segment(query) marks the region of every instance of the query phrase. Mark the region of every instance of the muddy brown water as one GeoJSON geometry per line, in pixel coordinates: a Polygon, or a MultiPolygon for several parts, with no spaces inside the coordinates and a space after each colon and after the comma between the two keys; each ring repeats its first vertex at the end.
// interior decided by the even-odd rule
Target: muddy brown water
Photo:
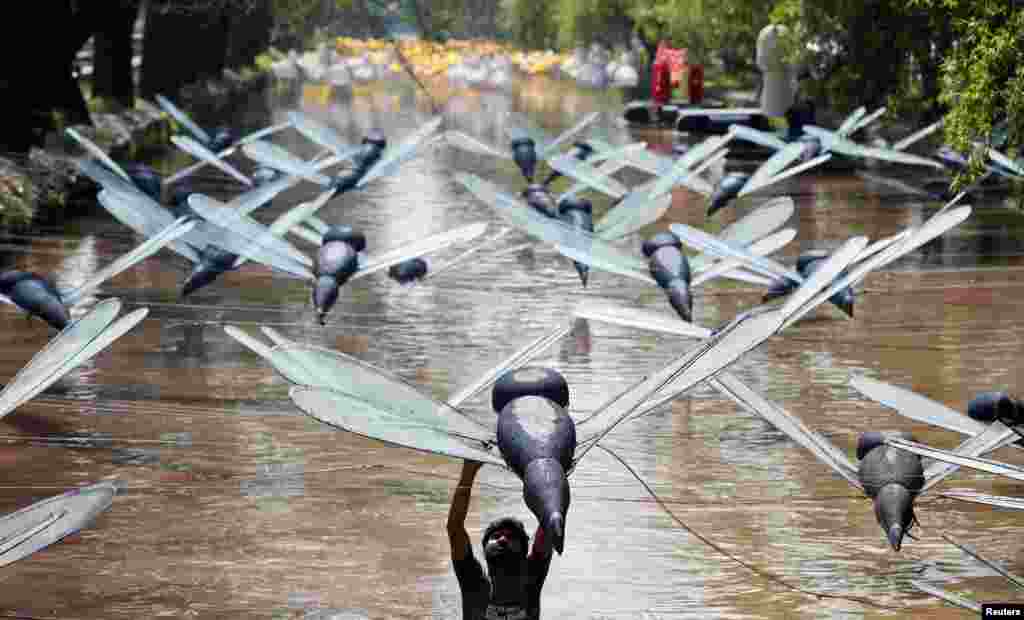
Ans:
{"type": "MultiPolygon", "coordinates": [[[[349,284],[326,327],[315,325],[307,285],[250,265],[183,301],[176,294],[188,268],[176,255],[162,253],[105,285],[74,312],[76,316],[108,295],[151,310],[141,326],[0,423],[0,513],[90,482],[117,478],[123,486],[112,507],[81,533],[0,570],[0,616],[31,618],[461,618],[444,525],[460,464],[448,458],[411,452],[339,432],[302,415],[287,398],[287,382],[224,333],[223,325],[272,326],[295,340],[336,348],[391,370],[441,399],[528,340],[566,322],[581,299],[610,300],[670,313],[661,292],[621,277],[596,272],[583,290],[570,263],[546,246],[478,259],[414,287],[398,286],[381,273],[349,284]]],[[[548,618],[811,618],[966,617],[972,615],[919,593],[909,581],[921,579],[983,601],[1020,600],[1024,595],[939,538],[944,531],[1019,572],[1024,571],[1022,515],[928,495],[919,502],[920,538],[890,552],[868,501],[784,435],[702,386],[662,410],[617,429],[605,442],[648,481],[690,532],[668,516],[614,459],[595,449],[575,473],[565,555],[554,559],[541,601],[548,618]],[[702,538],[788,585],[768,580],[709,547],[702,538]],[[841,598],[817,598],[795,587],[841,598]]],[[[960,411],[979,390],[1016,389],[1021,370],[1024,218],[987,193],[965,224],[862,284],[853,321],[826,306],[744,357],[732,368],[741,378],[852,453],[860,431],[903,428],[927,443],[951,448],[960,440],[950,432],[911,422],[853,392],[848,379],[860,373],[910,388],[960,411]]],[[[363,191],[332,200],[321,216],[364,230],[372,251],[473,221],[502,222],[453,183],[451,170],[469,170],[514,190],[522,183],[511,163],[437,149],[363,191]]],[[[930,216],[939,206],[868,185],[846,171],[826,171],[802,176],[773,191],[795,196],[799,237],[781,254],[790,262],[802,248],[829,247],[854,234],[882,237],[930,216]]],[[[580,415],[695,345],[693,341],[580,321],[570,335],[537,358],[565,374],[580,415]]],[[[500,141],[502,109],[522,110],[553,133],[589,110],[606,110],[599,131],[617,142],[642,139],[663,152],[683,136],[620,127],[613,122],[620,100],[545,82],[514,95],[449,93],[449,121],[487,140],[500,141]]],[[[54,274],[60,284],[72,285],[138,241],[123,226],[101,211],[58,228],[2,239],[6,267],[54,274]]],[[[351,102],[306,108],[354,141],[370,125],[401,136],[430,115],[424,101],[408,91],[385,88],[359,91],[351,102]]],[[[467,525],[474,541],[489,520],[510,513],[535,526],[514,476],[485,467],[479,477],[467,525]]],[[[0,377],[11,377],[53,334],[5,305],[0,311],[0,377]]],[[[695,322],[714,327],[759,302],[761,290],[717,281],[696,293],[695,322]]],[[[637,253],[642,239],[676,220],[716,230],[755,207],[746,201],[705,221],[703,198],[680,189],[666,218],[624,242],[637,253]]],[[[984,474],[960,472],[940,486],[1019,496],[1019,484],[984,474]]],[[[304,183],[254,215],[263,222],[316,191],[304,183]]],[[[295,134],[281,134],[280,142],[309,156],[314,150],[295,134]]],[[[466,409],[487,420],[489,395],[480,395],[466,409]]],[[[1003,448],[992,456],[1020,464],[1020,452],[1003,448]]],[[[210,193],[230,197],[229,184],[207,182],[210,193]]],[[[896,170],[908,182],[919,177],[915,170],[896,170]]],[[[514,232],[498,248],[526,240],[514,232]]]]}

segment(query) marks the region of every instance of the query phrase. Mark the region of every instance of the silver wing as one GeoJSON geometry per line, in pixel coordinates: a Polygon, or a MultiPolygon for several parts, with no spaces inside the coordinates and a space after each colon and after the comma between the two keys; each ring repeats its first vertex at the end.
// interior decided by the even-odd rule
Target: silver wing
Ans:
{"type": "Polygon", "coordinates": [[[226,162],[222,160],[214,153],[204,145],[197,142],[188,136],[181,135],[171,136],[171,141],[182,150],[196,158],[217,168],[236,179],[245,185],[252,186],[254,185],[253,181],[248,177],[226,162]]]}
{"type": "Polygon", "coordinates": [[[158,104],[179,123],[195,136],[198,139],[204,143],[208,144],[212,142],[210,135],[200,127],[183,111],[176,107],[173,103],[163,96],[158,94],[155,98],[158,104]]]}
{"type": "Polygon", "coordinates": [[[93,274],[86,282],[70,291],[61,291],[60,297],[62,302],[69,306],[73,305],[78,301],[89,291],[154,254],[167,245],[190,231],[196,226],[197,222],[186,217],[182,217],[177,220],[169,227],[152,238],[145,241],[134,249],[120,257],[109,265],[93,274]]]}
{"type": "Polygon", "coordinates": [[[67,326],[30,360],[6,386],[0,394],[0,419],[51,385],[73,369],[93,357],[143,320],[148,313],[148,309],[141,308],[115,321],[122,305],[119,299],[108,299],[99,303],[87,314],[67,326]]]}

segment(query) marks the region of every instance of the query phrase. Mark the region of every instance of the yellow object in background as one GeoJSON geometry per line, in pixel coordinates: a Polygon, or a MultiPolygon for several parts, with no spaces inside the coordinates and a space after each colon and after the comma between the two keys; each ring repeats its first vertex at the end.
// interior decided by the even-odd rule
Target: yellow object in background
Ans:
{"type": "Polygon", "coordinates": [[[303,85],[303,94],[302,99],[304,104],[325,106],[330,103],[333,92],[333,87],[328,84],[311,84],[307,83],[303,85]]]}

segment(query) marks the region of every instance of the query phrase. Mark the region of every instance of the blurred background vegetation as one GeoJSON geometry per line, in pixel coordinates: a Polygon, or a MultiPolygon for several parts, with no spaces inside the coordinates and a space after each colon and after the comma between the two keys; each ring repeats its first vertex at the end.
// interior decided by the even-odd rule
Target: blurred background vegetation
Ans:
{"type": "MultiPolygon", "coordinates": [[[[38,0],[29,6],[43,22],[58,25],[58,53],[40,63],[8,63],[0,75],[8,93],[23,93],[14,113],[37,124],[55,108],[71,122],[89,122],[72,67],[74,56],[91,37],[95,44],[95,67],[90,83],[92,93],[129,106],[136,96],[175,91],[183,85],[253,65],[257,55],[271,48],[304,50],[339,36],[372,37],[410,35],[441,41],[451,38],[500,40],[529,49],[569,50],[599,42],[614,51],[631,49],[640,53],[643,77],[660,40],[688,49],[690,61],[704,64],[707,82],[755,89],[760,82],[754,54],[759,31],[771,22],[788,26],[787,54],[802,67],[801,94],[839,116],[859,106],[888,106],[890,123],[896,118],[910,128],[943,117],[946,143],[966,153],[979,141],[989,142],[1017,157],[1024,131],[1024,0],[498,0],[103,0],[38,0]],[[141,67],[132,67],[132,32],[145,23],[141,67]]],[[[11,123],[7,133],[25,131],[26,124],[11,123]]],[[[3,43],[12,58],[16,50],[13,39],[3,43]]],[[[7,135],[8,147],[20,145],[16,136],[7,135]]]]}

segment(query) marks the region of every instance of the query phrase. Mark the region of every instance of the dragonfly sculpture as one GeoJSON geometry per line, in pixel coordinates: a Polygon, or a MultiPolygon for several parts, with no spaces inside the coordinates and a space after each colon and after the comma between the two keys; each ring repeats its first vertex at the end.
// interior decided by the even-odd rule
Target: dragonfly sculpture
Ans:
{"type": "Polygon", "coordinates": [[[278,123],[236,139],[237,133],[227,126],[219,126],[210,133],[202,128],[185,112],[164,96],[156,95],[157,103],[192,136],[182,134],[171,136],[171,141],[180,149],[198,160],[195,164],[185,167],[167,179],[166,184],[172,184],[191,175],[206,165],[212,165],[241,183],[251,187],[256,184],[254,180],[239,171],[225,160],[245,144],[267,137],[290,126],[288,122],[278,123]]]}
{"type": "MultiPolygon", "coordinates": [[[[987,435],[995,435],[1000,438],[1000,445],[1019,445],[1024,409],[1020,402],[1001,393],[984,393],[972,399],[966,416],[932,400],[908,390],[859,375],[850,382],[852,386],[867,397],[895,410],[903,416],[963,434],[971,438],[987,435]]],[[[939,449],[910,441],[893,439],[887,442],[893,448],[954,465],[962,466],[1019,480],[1024,480],[1024,471],[1020,467],[983,458],[979,455],[939,449]]],[[[983,494],[958,490],[943,492],[944,496],[966,501],[1019,510],[1024,509],[1024,499],[983,494]]]]}
{"type": "MultiPolygon", "coordinates": [[[[913,502],[917,496],[957,469],[947,466],[923,468],[918,458],[903,458],[897,453],[888,453],[887,436],[880,433],[865,433],[858,440],[857,454],[859,462],[857,466],[823,436],[806,427],[798,418],[756,393],[727,371],[723,371],[709,382],[719,391],[745,409],[764,418],[810,451],[853,486],[865,492],[875,504],[876,516],[894,550],[899,550],[903,537],[914,523],[913,502]]],[[[965,219],[970,213],[970,207],[961,207],[937,215],[920,227],[880,241],[868,246],[865,238],[849,240],[824,261],[796,290],[799,296],[815,281],[813,300],[789,298],[783,306],[783,314],[795,304],[804,304],[804,309],[790,314],[781,324],[780,329],[792,324],[818,304],[864,277],[870,271],[881,267],[932,239],[965,219]],[[848,255],[849,259],[837,261],[837,255],[848,255]]],[[[576,316],[637,328],[704,339],[714,337],[715,332],[706,328],[635,309],[606,304],[582,304],[576,311],[576,316]]],[[[994,432],[961,446],[960,453],[979,454],[1007,441],[1003,435],[994,432]]]]}
{"type": "MultiPolygon", "coordinates": [[[[690,272],[710,270],[715,266],[711,260],[699,259],[684,265],[681,252],[672,252],[669,248],[678,243],[671,238],[656,238],[644,247],[647,259],[633,256],[611,243],[612,239],[635,229],[637,218],[644,222],[649,218],[642,210],[623,213],[619,211],[624,205],[614,208],[596,227],[599,232],[592,233],[540,214],[489,182],[470,174],[456,173],[456,180],[513,226],[542,241],[553,245],[559,253],[581,264],[650,284],[659,285],[668,292],[670,303],[688,321],[693,306],[688,291],[690,272]]],[[[758,240],[779,227],[792,213],[792,202],[786,199],[777,202],[774,208],[766,208],[763,216],[731,229],[730,239],[738,243],[748,244],[758,240]]],[[[714,271],[714,275],[724,275],[763,284],[769,281],[755,275],[748,276],[730,268],[714,271]]],[[[770,243],[758,247],[760,251],[776,251],[781,246],[770,243]]],[[[671,186],[671,178],[661,186],[671,186]]],[[[661,190],[655,187],[649,194],[654,194],[661,190]]]]}
{"type": "MultiPolygon", "coordinates": [[[[270,198],[279,188],[273,183],[239,196],[225,208],[215,205],[212,199],[190,197],[187,204],[178,206],[178,216],[145,194],[126,184],[103,168],[91,161],[79,161],[79,168],[105,188],[97,196],[100,203],[119,221],[143,236],[155,236],[179,217],[195,222],[195,226],[182,237],[172,241],[166,246],[197,265],[182,293],[187,294],[212,281],[217,275],[238,267],[247,259],[255,260],[294,277],[311,278],[311,260],[271,231],[245,215],[270,198]]],[[[281,183],[286,184],[290,179],[283,179],[281,183]]]]}
{"type": "MultiPolygon", "coordinates": [[[[582,458],[620,423],[676,397],[725,368],[780,330],[789,318],[814,301],[826,278],[807,282],[784,309],[756,309],[739,316],[689,352],[641,380],[578,423],[568,415],[568,388],[554,370],[523,366],[535,355],[572,329],[564,327],[528,345],[444,402],[430,398],[392,374],[341,353],[291,342],[265,327],[264,331],[275,345],[271,346],[234,327],[225,327],[229,334],[262,357],[294,385],[289,395],[298,407],[316,419],[347,431],[404,447],[495,465],[513,471],[524,483],[524,498],[558,551],[562,552],[569,499],[568,477],[582,458]],[[492,384],[492,404],[498,419],[492,423],[482,423],[459,411],[458,407],[492,384]]],[[[867,243],[860,237],[835,254],[823,273],[837,274],[867,243]]]]}
{"type": "Polygon", "coordinates": [[[84,284],[71,288],[60,288],[49,279],[36,273],[15,270],[0,272],[0,302],[16,306],[30,317],[35,316],[41,318],[54,328],[60,330],[65,329],[71,321],[70,308],[82,302],[86,295],[108,280],[139,263],[193,230],[197,222],[179,217],[138,246],[95,273],[84,284]]]}

